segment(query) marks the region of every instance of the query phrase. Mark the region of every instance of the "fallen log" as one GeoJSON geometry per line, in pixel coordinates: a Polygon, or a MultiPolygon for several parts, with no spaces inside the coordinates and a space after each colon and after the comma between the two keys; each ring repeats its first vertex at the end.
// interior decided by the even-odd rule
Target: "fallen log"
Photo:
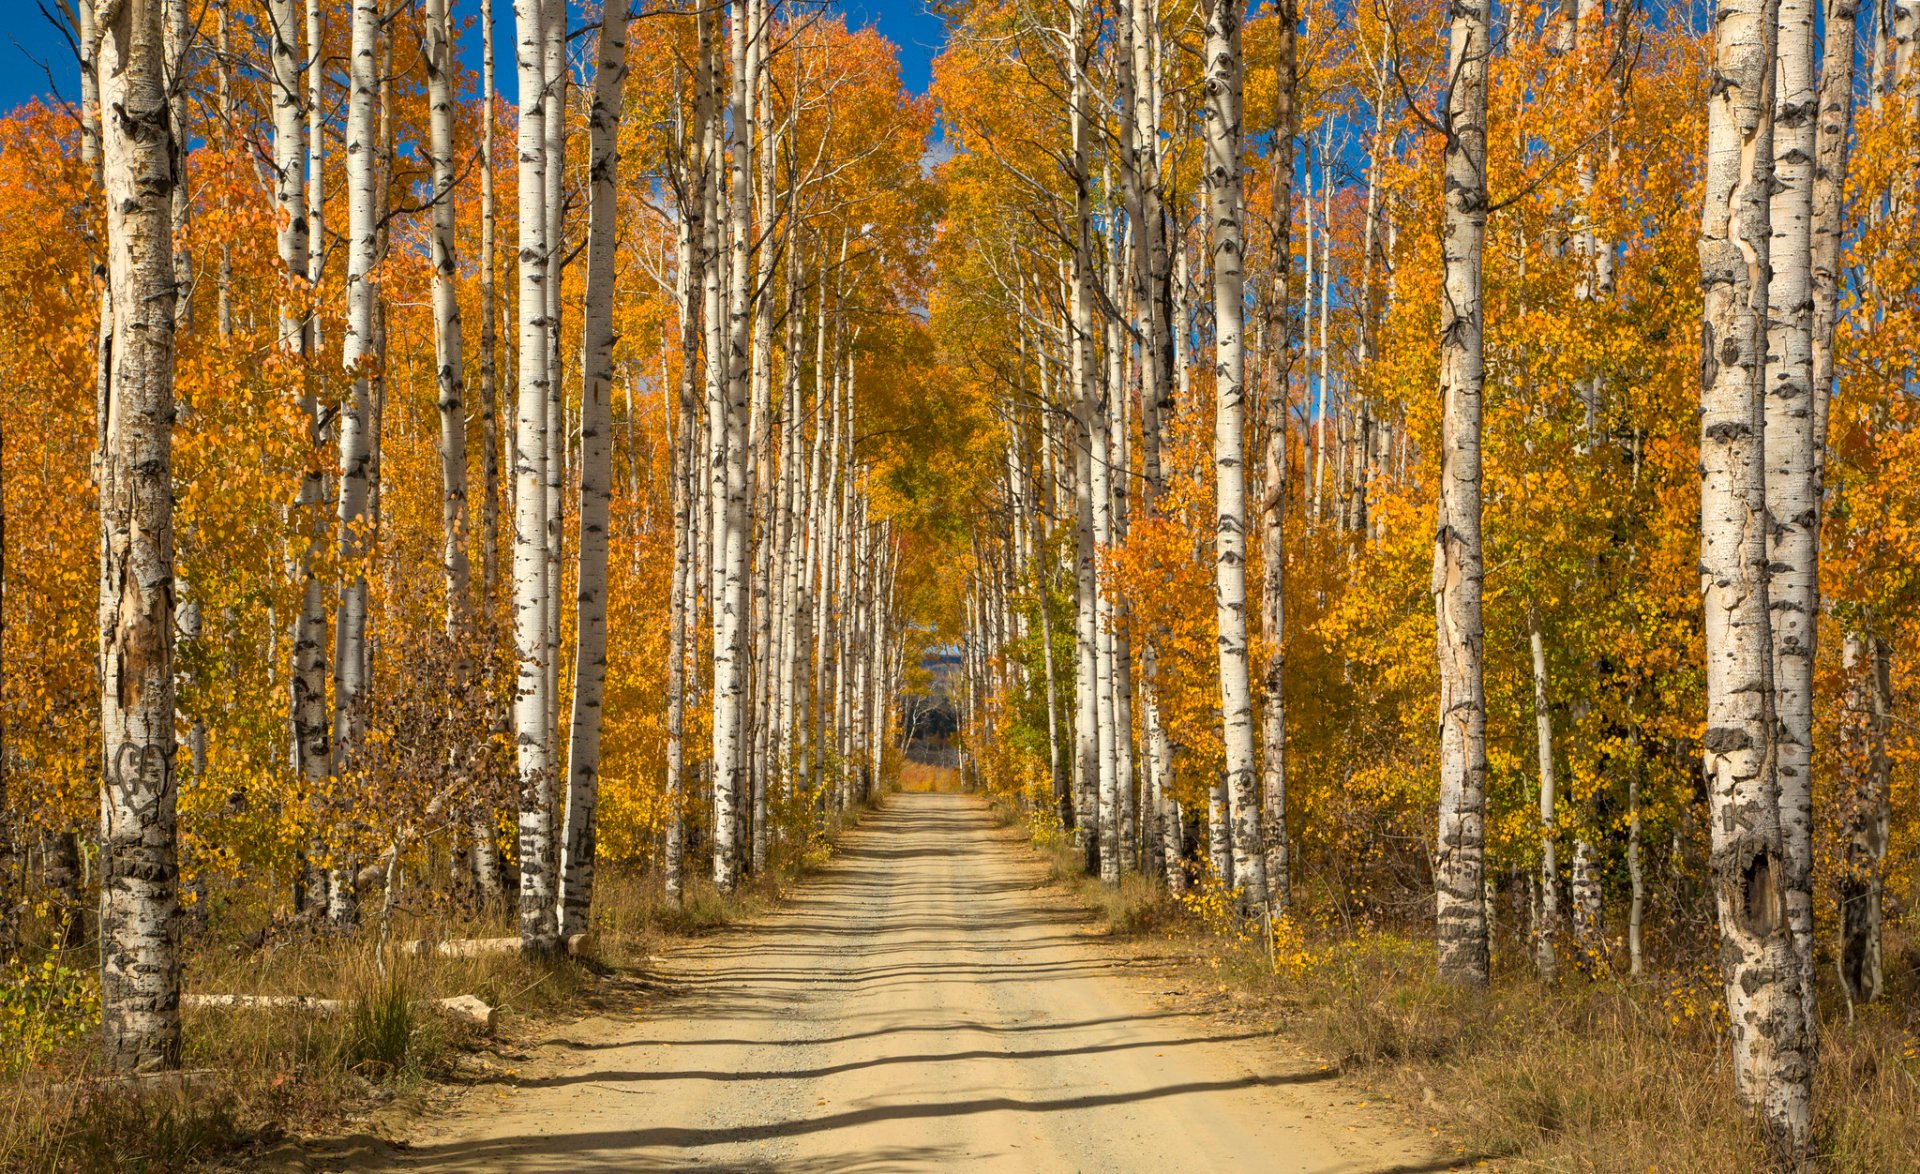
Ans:
{"type": "MultiPolygon", "coordinates": [[[[475,957],[519,952],[523,946],[520,937],[436,940],[430,939],[415,939],[398,943],[397,948],[402,955],[419,956],[430,954],[446,957],[475,957]]],[[[564,940],[565,953],[576,956],[583,947],[587,935],[574,933],[564,940]]]]}
{"type": "MultiPolygon", "coordinates": [[[[182,996],[182,1007],[190,1009],[262,1010],[295,1010],[320,1015],[340,1014],[348,1006],[345,1000],[316,998],[306,996],[203,994],[182,996]]],[[[459,995],[429,1001],[435,1010],[444,1015],[489,1030],[494,1026],[497,1010],[474,995],[459,995]]]]}

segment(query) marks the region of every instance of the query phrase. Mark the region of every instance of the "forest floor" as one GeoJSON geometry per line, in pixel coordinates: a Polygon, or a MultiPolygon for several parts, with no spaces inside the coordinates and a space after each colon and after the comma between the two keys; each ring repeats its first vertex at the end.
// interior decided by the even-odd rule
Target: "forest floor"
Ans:
{"type": "Polygon", "coordinates": [[[645,1169],[874,1171],[957,1165],[1023,1170],[1246,1169],[1317,1171],[1445,1170],[1460,1162],[1402,1114],[1241,1015],[1151,944],[1115,945],[1068,891],[1048,883],[1048,864],[970,795],[898,793],[844,836],[831,864],[771,912],[665,949],[641,981],[607,990],[595,1015],[554,1029],[510,1068],[488,1066],[457,1086],[442,1086],[396,1145],[360,1139],[284,1157],[291,1169],[399,1171],[645,1169]]]}

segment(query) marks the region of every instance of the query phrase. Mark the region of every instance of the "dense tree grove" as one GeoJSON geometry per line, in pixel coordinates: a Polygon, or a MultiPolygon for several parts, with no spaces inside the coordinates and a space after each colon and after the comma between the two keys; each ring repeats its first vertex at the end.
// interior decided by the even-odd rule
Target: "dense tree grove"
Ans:
{"type": "Polygon", "coordinates": [[[1739,1091],[1790,1149],[1807,1145],[1817,989],[1837,969],[1850,1005],[1875,999],[1885,985],[1885,934],[1913,901],[1914,831],[1910,566],[1912,326],[1916,92],[1908,6],[1723,1],[1715,11],[1593,3],[1262,5],[1249,16],[1234,0],[1154,6],[1060,2],[949,4],[954,30],[935,83],[953,142],[932,320],[948,363],[997,414],[1008,459],[975,535],[966,608],[969,768],[1042,822],[1064,817],[1104,878],[1133,869],[1230,894],[1251,917],[1348,933],[1436,925],[1440,975],[1482,985],[1493,968],[1647,974],[1719,958],[1739,1091]]]}
{"type": "Polygon", "coordinates": [[[85,0],[69,9],[82,101],[29,104],[0,122],[0,203],[17,224],[0,271],[14,323],[5,335],[5,740],[8,951],[43,894],[76,944],[101,929],[110,1062],[141,1070],[177,1061],[180,930],[243,904],[311,933],[389,918],[404,893],[517,908],[525,949],[538,954],[587,929],[595,865],[709,876],[722,888],[798,855],[877,786],[911,645],[905,607],[945,526],[952,471],[934,470],[920,373],[933,349],[922,315],[937,197],[920,166],[932,110],[902,90],[892,45],[831,15],[750,1],[692,15],[517,0],[511,42],[496,46],[491,0],[208,0],[120,3],[103,30],[85,0]],[[495,51],[519,78],[517,105],[493,94],[495,51]]]}
{"type": "Polygon", "coordinates": [[[1577,0],[935,0],[949,31],[924,98],[904,88],[894,46],[816,3],[474,0],[57,0],[72,85],[0,118],[4,613],[0,636],[0,950],[98,942],[103,1055],[120,1072],[179,1064],[182,935],[236,909],[293,935],[387,928],[407,894],[486,911],[539,960],[593,929],[595,875],[639,873],[675,901],[798,861],[891,778],[926,663],[956,656],[962,776],[1113,886],[1139,875],[1269,943],[1416,934],[1451,985],[1710,973],[1734,1091],[1791,1161],[1813,1145],[1821,1023],[1886,998],[1919,901],[1920,706],[1920,6],[1909,0],[1721,0],[1708,7],[1577,0]]]}

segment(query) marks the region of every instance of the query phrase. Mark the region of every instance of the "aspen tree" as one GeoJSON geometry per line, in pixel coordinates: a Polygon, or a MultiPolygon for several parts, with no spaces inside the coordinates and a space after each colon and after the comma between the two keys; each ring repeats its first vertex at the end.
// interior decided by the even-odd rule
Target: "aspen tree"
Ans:
{"type": "Polygon", "coordinates": [[[447,592],[447,628],[450,639],[462,639],[468,603],[470,568],[468,552],[467,451],[461,320],[456,279],[452,90],[453,50],[450,0],[428,0],[424,12],[433,192],[432,230],[433,296],[442,482],[442,560],[447,592]]]}
{"type": "MultiPolygon", "coordinates": [[[[377,0],[354,0],[351,34],[346,162],[349,223],[347,259],[346,316],[342,353],[348,384],[339,417],[338,554],[343,574],[335,624],[333,745],[341,767],[355,768],[364,729],[367,685],[367,581],[376,422],[372,383],[380,358],[375,336],[376,321],[373,271],[379,256],[378,176],[375,99],[381,76],[378,62],[381,16],[377,0]]],[[[351,868],[337,860],[329,876],[328,917],[338,924],[355,918],[351,868]]]]}
{"type": "Polygon", "coordinates": [[[481,510],[482,595],[492,601],[499,578],[499,552],[500,442],[498,416],[496,242],[496,201],[494,168],[496,99],[493,0],[479,0],[482,43],[480,182],[480,216],[481,220],[479,285],[481,318],[479,372],[481,405],[483,501],[481,510]]]}
{"type": "Polygon", "coordinates": [[[1256,778],[1246,609],[1244,424],[1245,420],[1244,257],[1245,208],[1241,170],[1242,5],[1240,0],[1210,0],[1206,18],[1205,66],[1205,174],[1211,238],[1215,335],[1215,402],[1214,463],[1216,483],[1215,590],[1226,785],[1231,826],[1233,884],[1248,909],[1262,909],[1268,900],[1262,843],[1260,792],[1256,778]]]}
{"type": "Polygon", "coordinates": [[[552,276],[549,264],[546,167],[546,15],[544,0],[515,0],[516,59],[519,84],[518,175],[519,364],[515,453],[514,632],[517,666],[514,708],[520,800],[518,840],[520,867],[519,920],[522,951],[532,957],[551,955],[559,948],[553,853],[553,780],[547,601],[549,590],[545,493],[550,369],[547,333],[551,327],[546,287],[552,276]]]}
{"type": "Polygon", "coordinates": [[[106,211],[112,349],[98,468],[101,523],[100,673],[101,759],[101,1039],[104,1064],[114,1072],[147,1072],[177,1067],[181,1055],[178,867],[176,833],[172,428],[174,417],[175,274],[172,251],[172,196],[177,180],[159,0],[127,0],[102,11],[93,47],[103,119],[100,151],[106,211]]]}
{"type": "Polygon", "coordinates": [[[571,77],[568,50],[568,0],[546,0],[542,27],[544,168],[548,279],[545,284],[547,326],[543,335],[548,354],[544,522],[546,529],[547,583],[545,622],[549,757],[557,771],[560,764],[560,689],[562,597],[564,593],[564,516],[570,432],[565,391],[565,365],[561,342],[564,299],[564,268],[569,257],[566,234],[568,101],[571,77]]]}
{"type": "Polygon", "coordinates": [[[1840,771],[1841,791],[1841,866],[1837,883],[1841,918],[1837,967],[1848,1006],[1878,1000],[1884,989],[1882,954],[1886,860],[1890,827],[1888,734],[1891,726],[1891,648],[1880,635],[1848,632],[1843,646],[1843,665],[1847,686],[1841,719],[1840,771]]]}
{"type": "Polygon", "coordinates": [[[1559,923],[1556,818],[1556,779],[1553,752],[1553,732],[1549,702],[1547,665],[1543,634],[1535,601],[1528,600],[1527,615],[1533,670],[1533,705],[1535,714],[1538,767],[1538,812],[1541,855],[1539,911],[1535,947],[1535,967],[1541,980],[1552,983],[1557,976],[1556,947],[1559,923]]]}
{"type": "Polygon", "coordinates": [[[1483,667],[1481,508],[1481,436],[1483,361],[1481,266],[1487,206],[1486,103],[1490,24],[1488,0],[1464,0],[1453,7],[1446,98],[1444,282],[1440,327],[1441,467],[1431,592],[1435,600],[1439,667],[1440,794],[1435,875],[1439,975],[1447,981],[1483,987],[1488,980],[1488,930],[1484,891],[1486,760],[1483,667]]]}
{"type": "Polygon", "coordinates": [[[1777,0],[1777,38],[1773,104],[1773,187],[1769,208],[1770,243],[1764,417],[1769,623],[1772,644],[1777,776],[1785,859],[1786,912],[1803,975],[1799,985],[1809,1031],[1818,1025],[1813,1013],[1813,793],[1813,677],[1818,599],[1818,451],[1825,438],[1815,434],[1812,377],[1813,309],[1811,243],[1818,101],[1815,71],[1814,0],[1777,0]]]}
{"type": "Polygon", "coordinates": [[[1707,688],[1703,771],[1708,781],[1714,881],[1737,1092],[1787,1150],[1801,1150],[1810,1135],[1811,1043],[1798,984],[1803,980],[1786,910],[1787,863],[1775,766],[1772,659],[1767,580],[1764,414],[1770,195],[1773,182],[1773,78],[1777,0],[1726,0],[1715,31],[1714,69],[1721,82],[1708,99],[1706,181],[1699,244],[1704,299],[1701,408],[1702,536],[1701,561],[1707,688]]]}
{"type": "Polygon", "coordinates": [[[589,126],[591,142],[586,296],[583,327],[580,487],[575,674],[560,885],[559,931],[562,937],[588,931],[594,878],[603,696],[606,675],[608,534],[612,484],[610,391],[613,377],[615,252],[617,241],[618,134],[627,75],[625,0],[611,0],[603,12],[589,126]]]}
{"type": "Polygon", "coordinates": [[[1261,672],[1262,706],[1261,751],[1261,839],[1270,914],[1286,915],[1290,908],[1290,867],[1286,821],[1285,622],[1285,508],[1287,495],[1288,385],[1293,359],[1292,319],[1290,314],[1292,182],[1297,115],[1296,0],[1279,0],[1273,12],[1277,27],[1275,124],[1271,156],[1272,188],[1270,199],[1272,292],[1267,301],[1267,344],[1273,354],[1261,407],[1265,429],[1261,491],[1262,545],[1265,557],[1261,620],[1268,651],[1261,672]]]}

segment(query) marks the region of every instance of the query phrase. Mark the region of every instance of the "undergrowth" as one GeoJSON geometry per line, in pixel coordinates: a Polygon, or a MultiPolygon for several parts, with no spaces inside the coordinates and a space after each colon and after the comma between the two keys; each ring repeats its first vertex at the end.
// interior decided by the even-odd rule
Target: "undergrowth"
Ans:
{"type": "Polygon", "coordinates": [[[0,974],[0,1171],[176,1171],[223,1164],[291,1138],[325,1134],[383,1109],[417,1106],[428,1083],[454,1075],[464,1057],[503,1044],[581,1008],[601,973],[646,967],[666,938],[704,933],[767,909],[790,878],[825,866],[831,850],[830,832],[783,855],[768,875],[723,895],[691,865],[681,903],[667,901],[656,878],[603,868],[596,885],[593,930],[580,957],[529,963],[513,951],[465,957],[405,954],[393,944],[413,937],[432,941],[509,936],[514,932],[510,908],[457,910],[436,899],[431,912],[397,918],[386,948],[374,923],[347,934],[281,923],[261,909],[230,897],[210,931],[190,938],[184,959],[188,993],[299,995],[341,1003],[337,1014],[292,1008],[184,1008],[182,1072],[130,1083],[103,1077],[97,1063],[98,981],[96,948],[42,949],[0,974]],[[471,994],[496,1010],[495,1036],[437,1011],[434,1000],[471,994]]]}
{"type": "MultiPolygon", "coordinates": [[[[1721,991],[1710,963],[1630,982],[1602,966],[1587,972],[1575,967],[1555,986],[1536,981],[1522,956],[1502,958],[1492,989],[1481,993],[1436,980],[1431,938],[1376,930],[1353,934],[1311,929],[1285,920],[1269,935],[1226,912],[1231,906],[1203,878],[1179,900],[1157,883],[1131,875],[1113,889],[1086,875],[1068,836],[1034,837],[1051,870],[1115,935],[1153,934],[1197,976],[1238,993],[1236,1006],[1271,1025],[1327,1065],[1389,1094],[1454,1143],[1460,1155],[1521,1169],[1643,1174],[1662,1171],[1743,1174],[1771,1169],[1765,1137],[1733,1100],[1721,991]]],[[[1910,969],[1881,1002],[1848,1016],[1836,991],[1826,991],[1815,1097],[1820,1169],[1863,1173],[1913,1169],[1920,1149],[1920,1018],[1910,969]]]]}

